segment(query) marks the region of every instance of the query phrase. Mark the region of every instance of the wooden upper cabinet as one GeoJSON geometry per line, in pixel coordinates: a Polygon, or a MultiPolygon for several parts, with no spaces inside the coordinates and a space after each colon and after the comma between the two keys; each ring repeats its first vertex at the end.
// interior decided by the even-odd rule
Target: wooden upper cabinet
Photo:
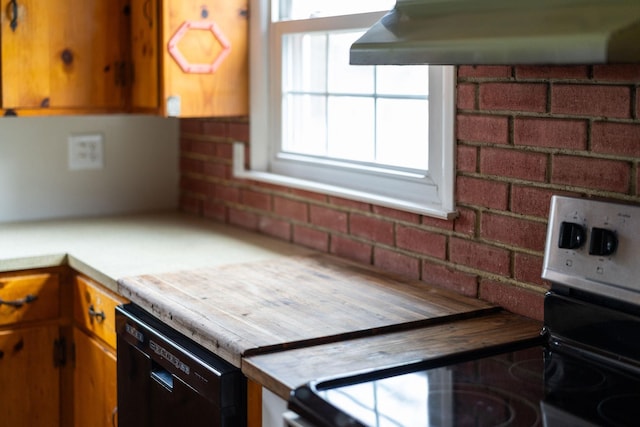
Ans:
{"type": "Polygon", "coordinates": [[[1,0],[2,25],[1,32],[2,67],[2,109],[35,109],[36,108],[78,110],[122,111],[127,105],[127,88],[130,72],[128,64],[128,35],[129,9],[127,0],[60,0],[56,1],[24,0],[1,0]]]}
{"type": "Polygon", "coordinates": [[[161,11],[162,21],[161,40],[161,110],[165,115],[184,117],[224,116],[239,116],[248,114],[248,11],[247,0],[163,0],[161,11]]]}
{"type": "Polygon", "coordinates": [[[120,112],[140,112],[181,117],[241,116],[248,114],[248,8],[246,0],[0,0],[1,94],[1,109],[18,115],[120,112]]]}

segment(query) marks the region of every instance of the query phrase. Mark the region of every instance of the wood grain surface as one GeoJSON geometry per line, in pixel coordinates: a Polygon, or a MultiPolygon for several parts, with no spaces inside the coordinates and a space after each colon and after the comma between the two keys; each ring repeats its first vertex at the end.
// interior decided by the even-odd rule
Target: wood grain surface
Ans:
{"type": "Polygon", "coordinates": [[[376,269],[345,261],[323,254],[307,256],[295,256],[254,263],[229,265],[208,269],[132,277],[119,280],[119,293],[186,335],[194,339],[235,365],[240,366],[241,357],[256,354],[411,328],[494,312],[499,309],[485,302],[433,287],[423,282],[403,279],[376,269]]]}
{"type": "Polygon", "coordinates": [[[436,359],[443,356],[505,344],[533,340],[539,337],[542,325],[538,322],[506,312],[461,320],[400,332],[396,332],[285,351],[248,357],[243,360],[242,371],[250,379],[266,387],[284,399],[288,399],[290,391],[301,385],[313,380],[353,374],[393,366],[398,366],[423,360],[436,359]]]}

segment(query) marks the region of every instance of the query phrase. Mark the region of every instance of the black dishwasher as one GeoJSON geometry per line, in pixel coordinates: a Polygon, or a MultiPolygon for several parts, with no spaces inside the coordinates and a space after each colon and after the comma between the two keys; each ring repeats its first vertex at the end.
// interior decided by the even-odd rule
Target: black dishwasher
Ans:
{"type": "Polygon", "coordinates": [[[166,426],[205,427],[241,427],[246,425],[246,382],[240,370],[161,322],[134,304],[127,304],[116,308],[118,421],[118,427],[162,427],[166,426]]]}

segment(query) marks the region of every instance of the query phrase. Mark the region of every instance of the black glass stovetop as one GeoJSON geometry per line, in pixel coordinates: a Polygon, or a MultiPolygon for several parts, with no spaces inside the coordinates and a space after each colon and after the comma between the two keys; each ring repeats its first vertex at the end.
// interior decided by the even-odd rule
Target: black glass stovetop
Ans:
{"type": "Polygon", "coordinates": [[[545,346],[537,346],[435,367],[408,366],[401,369],[380,371],[373,375],[362,375],[309,384],[294,391],[290,404],[291,408],[318,426],[416,427],[491,426],[637,426],[640,421],[640,374],[552,350],[545,346]]]}

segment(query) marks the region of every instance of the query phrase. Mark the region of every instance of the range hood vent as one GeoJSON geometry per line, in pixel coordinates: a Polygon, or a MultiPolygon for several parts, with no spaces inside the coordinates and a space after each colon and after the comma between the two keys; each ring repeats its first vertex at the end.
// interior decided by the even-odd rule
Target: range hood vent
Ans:
{"type": "Polygon", "coordinates": [[[640,0],[397,0],[396,6],[352,45],[350,63],[355,64],[442,64],[446,65],[467,64],[573,64],[640,63],[640,0]]]}

